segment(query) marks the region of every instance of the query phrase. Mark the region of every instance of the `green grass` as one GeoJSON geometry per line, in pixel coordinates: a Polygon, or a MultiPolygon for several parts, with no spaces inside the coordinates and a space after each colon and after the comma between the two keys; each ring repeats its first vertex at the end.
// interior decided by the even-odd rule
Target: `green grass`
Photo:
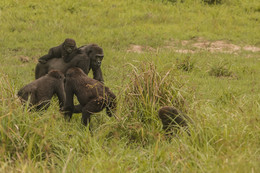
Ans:
{"type": "Polygon", "coordinates": [[[256,0],[222,0],[222,4],[206,5],[200,0],[187,0],[174,2],[163,0],[131,0],[127,1],[111,0],[68,1],[4,0],[0,2],[0,152],[0,172],[257,172],[260,168],[260,84],[259,80],[260,68],[260,53],[243,50],[232,53],[212,52],[205,50],[198,51],[189,45],[184,46],[179,42],[190,39],[191,43],[197,42],[196,38],[202,38],[209,41],[222,40],[243,47],[248,45],[260,47],[260,22],[260,2],[256,0]],[[47,52],[49,48],[58,45],[67,37],[74,38],[78,46],[90,43],[96,43],[103,47],[105,55],[102,66],[105,82],[118,97],[118,109],[115,117],[110,118],[103,112],[93,115],[91,125],[94,131],[90,132],[80,124],[81,115],[75,114],[70,122],[66,122],[58,109],[57,98],[53,99],[51,107],[45,112],[29,112],[21,106],[16,94],[20,88],[34,79],[34,69],[38,58],[47,52]],[[166,137],[157,115],[158,108],[164,105],[176,106],[192,118],[194,125],[190,127],[191,137],[183,131],[171,138],[166,137]],[[131,52],[131,45],[139,45],[144,49],[141,53],[131,52]],[[177,53],[175,49],[189,49],[196,53],[177,53]],[[20,62],[21,55],[29,58],[29,62],[20,62]]]}

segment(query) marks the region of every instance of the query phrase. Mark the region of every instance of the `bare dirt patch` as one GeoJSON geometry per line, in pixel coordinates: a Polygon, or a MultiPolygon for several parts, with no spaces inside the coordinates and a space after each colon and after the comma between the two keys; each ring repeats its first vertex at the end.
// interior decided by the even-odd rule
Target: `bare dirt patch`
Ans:
{"type": "MultiPolygon", "coordinates": [[[[242,51],[242,50],[250,52],[260,52],[260,48],[258,47],[248,45],[244,46],[241,46],[233,44],[228,41],[222,40],[212,41],[206,40],[202,37],[198,37],[190,40],[186,40],[178,41],[174,40],[165,42],[165,45],[160,48],[170,49],[176,52],[181,53],[187,54],[190,53],[192,54],[197,53],[203,51],[207,51],[212,53],[216,53],[218,52],[223,53],[236,54],[242,51]]],[[[153,51],[157,50],[153,48],[148,46],[134,45],[130,45],[129,50],[128,48],[127,52],[134,52],[139,53],[153,51]]]]}
{"type": "Polygon", "coordinates": [[[254,52],[260,52],[260,48],[258,47],[250,46],[247,46],[243,47],[244,50],[254,52]]]}
{"type": "Polygon", "coordinates": [[[135,45],[130,45],[130,47],[127,51],[127,52],[131,52],[140,53],[147,51],[149,52],[150,51],[155,51],[155,49],[151,47],[147,46],[135,45]]]}
{"type": "Polygon", "coordinates": [[[38,57],[34,56],[33,57],[29,57],[24,55],[18,55],[14,57],[18,59],[23,63],[27,63],[31,61],[36,62],[34,63],[38,63],[38,57]]]}
{"type": "Polygon", "coordinates": [[[19,58],[21,62],[25,63],[29,62],[30,58],[27,56],[23,56],[22,54],[19,58]]]}
{"type": "Polygon", "coordinates": [[[240,50],[241,49],[240,46],[235,45],[230,43],[228,43],[224,41],[217,41],[213,42],[205,41],[204,42],[200,42],[192,44],[192,46],[199,49],[200,50],[205,50],[213,53],[215,52],[232,53],[233,53],[240,50]]]}

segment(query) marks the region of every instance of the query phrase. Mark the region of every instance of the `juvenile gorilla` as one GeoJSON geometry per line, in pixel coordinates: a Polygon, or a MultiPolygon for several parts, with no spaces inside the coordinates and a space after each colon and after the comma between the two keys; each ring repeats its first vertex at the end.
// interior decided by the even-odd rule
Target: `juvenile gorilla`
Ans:
{"type": "Polygon", "coordinates": [[[68,38],[62,43],[62,44],[56,47],[50,48],[48,54],[45,55],[40,58],[39,59],[38,61],[43,64],[47,63],[48,60],[55,58],[62,58],[66,63],[70,61],[72,57],[70,57],[71,53],[75,50],[77,49],[75,40],[68,38]]]}
{"type": "Polygon", "coordinates": [[[87,75],[92,68],[93,74],[93,78],[99,81],[104,82],[101,69],[101,63],[104,56],[102,48],[95,44],[90,44],[88,45],[82,46],[74,51],[73,51],[69,57],[69,62],[65,63],[62,59],[56,58],[49,60],[46,64],[38,63],[35,70],[35,78],[37,79],[42,76],[48,73],[48,71],[53,70],[59,70],[65,74],[68,69],[73,67],[77,67],[82,69],[86,75],[87,75]]]}
{"type": "Polygon", "coordinates": [[[80,104],[82,115],[82,123],[86,126],[90,121],[90,116],[94,113],[100,112],[106,107],[106,113],[110,118],[116,109],[116,97],[114,93],[107,87],[106,87],[100,82],[87,76],[81,69],[77,68],[71,68],[66,72],[65,86],[66,100],[64,108],[65,118],[71,119],[73,113],[75,109],[73,102],[73,98],[74,94],[75,94],[80,104]]]}
{"type": "Polygon", "coordinates": [[[24,104],[29,98],[30,100],[30,107],[35,106],[34,108],[37,110],[46,109],[49,107],[51,98],[52,98],[55,93],[58,97],[59,101],[60,109],[64,106],[65,100],[64,79],[65,79],[64,74],[59,71],[55,70],[54,70],[52,71],[51,71],[46,75],[30,83],[19,90],[18,95],[18,96],[24,104]]]}
{"type": "Polygon", "coordinates": [[[173,107],[167,106],[163,106],[165,107],[160,108],[158,112],[159,116],[159,117],[161,120],[163,125],[163,129],[167,132],[171,132],[173,130],[175,131],[181,127],[183,127],[187,130],[188,134],[189,132],[187,128],[188,128],[188,122],[192,122],[190,118],[186,115],[182,113],[173,107]]]}

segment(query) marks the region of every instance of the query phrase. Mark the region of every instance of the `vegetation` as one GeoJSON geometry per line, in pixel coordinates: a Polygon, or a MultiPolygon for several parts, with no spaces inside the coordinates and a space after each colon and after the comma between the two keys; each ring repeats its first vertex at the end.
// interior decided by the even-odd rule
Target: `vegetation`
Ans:
{"type": "Polygon", "coordinates": [[[126,1],[114,0],[88,0],[70,1],[2,0],[0,4],[0,52],[0,172],[257,172],[260,168],[260,86],[259,75],[260,71],[259,38],[260,2],[256,0],[226,0],[216,1],[210,5],[201,0],[166,1],[162,0],[130,0],[126,1]],[[50,108],[44,112],[30,112],[22,107],[16,94],[20,88],[34,79],[34,69],[38,58],[47,52],[49,48],[61,44],[65,38],[74,38],[79,46],[90,43],[96,43],[104,49],[105,55],[102,66],[105,83],[118,97],[118,109],[115,117],[109,118],[104,111],[93,116],[91,123],[92,128],[91,132],[80,124],[81,114],[75,114],[70,122],[66,122],[58,109],[57,98],[53,99],[50,108]],[[157,114],[158,108],[165,105],[172,105],[186,113],[195,123],[190,129],[191,136],[181,132],[171,138],[165,136],[157,114]]]}

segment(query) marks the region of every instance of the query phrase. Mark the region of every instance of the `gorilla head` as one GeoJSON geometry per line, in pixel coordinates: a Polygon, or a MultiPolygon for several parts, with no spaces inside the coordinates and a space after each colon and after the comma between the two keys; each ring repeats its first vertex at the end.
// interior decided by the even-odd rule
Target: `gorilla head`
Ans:
{"type": "Polygon", "coordinates": [[[67,40],[66,38],[63,44],[63,49],[69,54],[73,52],[73,49],[74,51],[77,47],[76,48],[76,43],[74,39],[67,38],[67,40]]]}

